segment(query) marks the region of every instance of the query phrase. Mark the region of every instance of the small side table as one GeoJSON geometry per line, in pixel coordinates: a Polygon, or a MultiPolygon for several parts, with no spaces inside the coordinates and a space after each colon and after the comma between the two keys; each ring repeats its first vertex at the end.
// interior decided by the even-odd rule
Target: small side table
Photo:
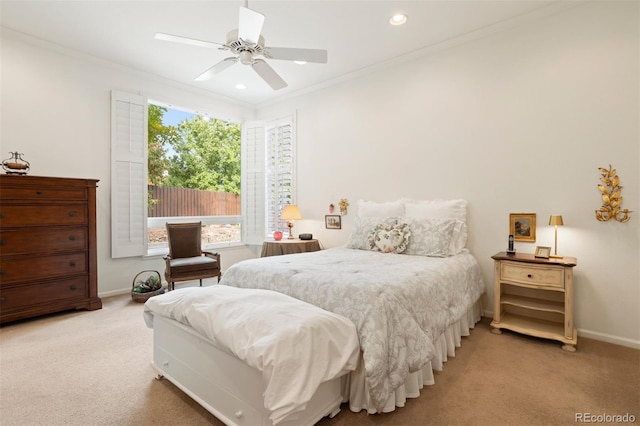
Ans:
{"type": "Polygon", "coordinates": [[[279,241],[271,240],[264,241],[262,248],[261,257],[310,252],[317,251],[321,249],[318,239],[307,240],[293,239],[284,239],[279,241]]]}
{"type": "Polygon", "coordinates": [[[577,332],[573,322],[573,269],[577,264],[577,259],[572,257],[544,259],[538,258],[531,254],[509,254],[501,252],[491,256],[495,263],[494,294],[494,318],[491,324],[493,334],[501,334],[502,328],[537,337],[557,340],[564,343],[562,349],[569,352],[576,352],[577,332]]]}

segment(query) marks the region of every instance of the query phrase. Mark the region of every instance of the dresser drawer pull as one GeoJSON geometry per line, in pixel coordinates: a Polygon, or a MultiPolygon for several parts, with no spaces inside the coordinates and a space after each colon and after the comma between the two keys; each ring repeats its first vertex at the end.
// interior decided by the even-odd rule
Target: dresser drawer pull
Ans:
{"type": "Polygon", "coordinates": [[[77,287],[76,285],[72,285],[68,288],[70,288],[70,290],[74,291],[78,288],[77,287]]]}
{"type": "Polygon", "coordinates": [[[528,278],[532,278],[532,274],[528,274],[527,276],[528,278]]]}
{"type": "Polygon", "coordinates": [[[44,193],[41,191],[37,191],[36,193],[37,195],[41,195],[44,193]]]}
{"type": "Polygon", "coordinates": [[[76,240],[76,236],[74,235],[70,235],[69,238],[69,240],[74,241],[76,240]]]}
{"type": "Polygon", "coordinates": [[[5,297],[0,297],[0,303],[6,302],[5,301],[5,297]]]}
{"type": "Polygon", "coordinates": [[[0,276],[4,274],[4,272],[1,268],[0,271],[0,276]]]}
{"type": "Polygon", "coordinates": [[[74,261],[70,261],[72,262],[69,262],[69,266],[74,267],[76,266],[76,263],[74,261]]]}
{"type": "Polygon", "coordinates": [[[4,245],[4,241],[2,240],[0,240],[0,246],[4,245]]]}
{"type": "Polygon", "coordinates": [[[4,213],[1,213],[0,211],[0,218],[4,218],[4,213]]]}
{"type": "Polygon", "coordinates": [[[69,214],[70,217],[74,217],[78,214],[74,211],[70,211],[69,214]]]}

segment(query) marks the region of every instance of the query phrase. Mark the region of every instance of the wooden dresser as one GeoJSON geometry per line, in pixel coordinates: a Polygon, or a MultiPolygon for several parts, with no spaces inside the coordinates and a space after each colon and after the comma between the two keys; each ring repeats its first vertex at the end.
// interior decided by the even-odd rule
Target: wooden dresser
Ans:
{"type": "Polygon", "coordinates": [[[97,295],[96,212],[96,192],[97,180],[15,175],[0,175],[0,322],[7,322],[64,310],[77,309],[95,310],[102,307],[101,299],[97,295]]]}

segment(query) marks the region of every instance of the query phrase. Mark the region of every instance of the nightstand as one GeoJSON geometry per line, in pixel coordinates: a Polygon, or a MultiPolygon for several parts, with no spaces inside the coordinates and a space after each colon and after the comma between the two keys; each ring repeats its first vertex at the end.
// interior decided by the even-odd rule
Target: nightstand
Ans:
{"type": "Polygon", "coordinates": [[[309,240],[291,239],[284,239],[279,241],[273,240],[268,240],[263,243],[261,257],[310,252],[317,251],[321,249],[319,241],[316,239],[309,240]]]}
{"type": "Polygon", "coordinates": [[[577,259],[572,257],[554,258],[549,259],[537,258],[532,254],[509,254],[501,252],[491,257],[495,262],[494,291],[494,319],[491,324],[493,334],[501,334],[501,329],[508,329],[516,332],[538,337],[557,340],[563,343],[562,349],[574,353],[577,342],[577,332],[573,322],[573,267],[577,265],[577,259]]]}

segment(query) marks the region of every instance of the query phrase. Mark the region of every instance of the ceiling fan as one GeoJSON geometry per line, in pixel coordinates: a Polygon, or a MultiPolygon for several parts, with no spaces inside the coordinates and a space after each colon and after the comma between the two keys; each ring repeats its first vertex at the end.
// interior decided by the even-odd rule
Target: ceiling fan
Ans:
{"type": "Polygon", "coordinates": [[[235,56],[226,58],[211,67],[194,79],[198,81],[204,81],[227,69],[238,61],[242,64],[251,66],[256,72],[274,91],[287,87],[286,83],[265,60],[257,57],[262,56],[268,59],[273,59],[319,63],[327,63],[327,50],[278,47],[267,47],[261,32],[264,22],[265,16],[247,7],[247,3],[245,0],[245,7],[240,7],[238,28],[230,31],[224,44],[162,33],[156,33],[154,37],[156,39],[222,50],[230,50],[235,56]]]}

